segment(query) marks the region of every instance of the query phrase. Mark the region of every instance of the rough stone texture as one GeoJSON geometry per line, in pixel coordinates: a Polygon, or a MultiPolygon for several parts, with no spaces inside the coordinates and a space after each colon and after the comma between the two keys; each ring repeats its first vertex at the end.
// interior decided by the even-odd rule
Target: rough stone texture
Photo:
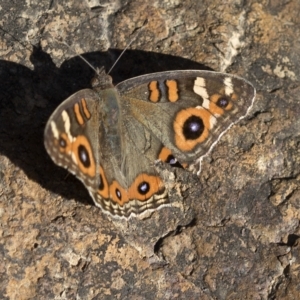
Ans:
{"type": "Polygon", "coordinates": [[[138,0],[126,1],[4,1],[0,3],[0,211],[0,299],[300,299],[300,256],[299,252],[300,186],[300,2],[296,0],[228,1],[155,0],[150,2],[138,0]],[[183,189],[173,195],[182,205],[184,213],[178,215],[178,207],[166,208],[152,214],[149,218],[128,222],[112,221],[92,204],[88,194],[80,182],[52,163],[43,146],[43,129],[48,118],[57,105],[74,92],[89,86],[94,73],[75,53],[80,53],[95,67],[104,65],[107,71],[124,48],[147,19],[149,23],[134,41],[111,73],[115,83],[140,74],[173,69],[211,69],[240,75],[251,81],[257,89],[257,100],[248,118],[234,127],[224,136],[205,161],[199,178],[184,171],[176,173],[176,182],[182,183],[183,189]]]}

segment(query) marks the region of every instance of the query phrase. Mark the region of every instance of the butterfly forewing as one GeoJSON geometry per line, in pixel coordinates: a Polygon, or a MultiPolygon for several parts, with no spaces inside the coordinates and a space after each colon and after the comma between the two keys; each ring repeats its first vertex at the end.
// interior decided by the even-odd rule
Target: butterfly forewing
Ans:
{"type": "Polygon", "coordinates": [[[52,159],[56,164],[65,168],[78,177],[83,182],[90,192],[96,188],[99,184],[99,172],[98,168],[99,162],[98,142],[99,138],[99,101],[98,96],[93,90],[87,89],[78,92],[68,98],[54,111],[45,128],[44,137],[45,148],[52,159]],[[90,128],[97,128],[97,130],[93,130],[90,128]]]}
{"type": "Polygon", "coordinates": [[[122,82],[117,87],[125,101],[130,103],[130,113],[154,134],[171,152],[182,164],[190,164],[209,151],[214,144],[227,129],[246,115],[252,105],[255,95],[255,90],[249,82],[239,77],[225,74],[206,71],[174,71],[145,75],[122,82]]]}

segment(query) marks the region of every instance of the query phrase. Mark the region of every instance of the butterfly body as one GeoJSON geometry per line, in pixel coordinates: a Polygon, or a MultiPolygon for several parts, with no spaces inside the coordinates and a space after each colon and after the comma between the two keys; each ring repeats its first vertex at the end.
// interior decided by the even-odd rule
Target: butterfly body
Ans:
{"type": "Polygon", "coordinates": [[[97,206],[114,216],[126,218],[168,205],[168,192],[163,180],[156,171],[155,162],[160,160],[173,166],[190,168],[212,149],[214,145],[228,128],[246,115],[254,100],[255,90],[251,84],[239,77],[215,72],[186,70],[188,71],[171,71],[145,75],[127,80],[114,87],[110,77],[102,72],[92,82],[93,89],[85,89],[74,94],[64,101],[54,112],[47,123],[45,131],[45,148],[55,163],[67,169],[81,180],[87,188],[97,206]]]}

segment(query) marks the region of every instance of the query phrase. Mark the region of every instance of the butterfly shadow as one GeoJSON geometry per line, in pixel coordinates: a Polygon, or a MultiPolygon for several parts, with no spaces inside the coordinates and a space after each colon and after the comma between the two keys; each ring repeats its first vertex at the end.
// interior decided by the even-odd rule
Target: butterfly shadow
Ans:
{"type": "MultiPolygon", "coordinates": [[[[51,114],[60,103],[75,92],[85,88],[91,88],[91,80],[95,74],[94,70],[87,65],[81,58],[77,56],[64,62],[58,69],[48,54],[38,47],[34,47],[30,58],[34,68],[33,70],[16,63],[0,60],[0,80],[1,84],[0,97],[0,152],[14,164],[24,171],[28,177],[45,188],[70,199],[74,198],[78,201],[92,203],[91,199],[82,184],[72,176],[67,176],[68,172],[54,164],[46,153],[43,142],[43,134],[46,123],[51,114]]],[[[170,70],[181,70],[188,69],[209,70],[203,65],[184,58],[150,52],[131,50],[127,50],[122,57],[120,62],[115,66],[111,73],[114,84],[139,75],[170,70]]],[[[84,54],[83,57],[87,60],[96,68],[104,66],[107,71],[120,54],[122,50],[112,49],[106,52],[96,52],[84,54]]],[[[0,170],[3,175],[5,166],[1,165],[0,170]]]]}

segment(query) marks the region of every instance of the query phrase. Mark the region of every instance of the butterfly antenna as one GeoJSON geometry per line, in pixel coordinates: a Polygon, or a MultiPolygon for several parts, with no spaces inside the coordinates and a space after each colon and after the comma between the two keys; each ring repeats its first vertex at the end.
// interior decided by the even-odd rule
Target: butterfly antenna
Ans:
{"type": "MultiPolygon", "coordinates": [[[[119,56],[118,58],[110,69],[108,73],[106,74],[109,74],[112,70],[116,64],[120,59],[124,53],[132,43],[137,37],[148,22],[147,18],[140,28],[138,28],[136,33],[129,43],[119,56]]],[[[95,71],[95,73],[99,75],[100,72],[101,74],[101,70],[99,70],[96,68],[90,63],[81,55],[74,51],[70,45],[69,45],[64,41],[59,41],[69,48],[72,52],[79,56],[89,67],[95,71]]]]}
{"type": "Polygon", "coordinates": [[[146,24],[147,26],[148,20],[146,19],[142,26],[139,28],[138,28],[136,33],[129,43],[121,53],[110,69],[107,74],[111,74],[110,73],[114,67],[123,55],[124,53],[129,47],[132,43],[137,37],[141,32],[144,28],[146,24]]]}
{"type": "Polygon", "coordinates": [[[94,70],[97,75],[99,72],[99,70],[98,70],[90,63],[81,55],[77,53],[77,52],[73,50],[71,46],[66,43],[67,42],[63,41],[60,42],[67,46],[70,50],[81,58],[90,68],[94,70]]]}

